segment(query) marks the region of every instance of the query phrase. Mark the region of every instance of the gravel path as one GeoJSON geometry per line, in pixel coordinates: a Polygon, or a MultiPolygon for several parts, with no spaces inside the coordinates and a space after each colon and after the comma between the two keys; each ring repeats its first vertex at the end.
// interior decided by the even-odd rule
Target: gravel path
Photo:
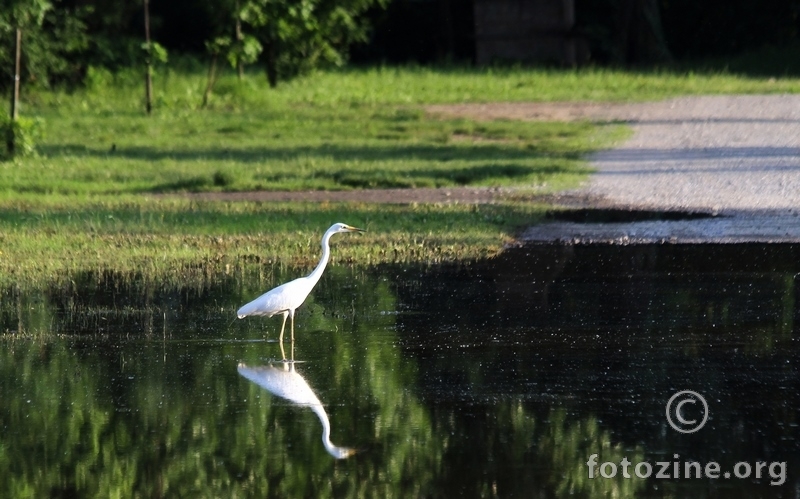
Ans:
{"type": "Polygon", "coordinates": [[[725,96],[680,98],[662,102],[619,106],[606,109],[606,119],[622,119],[631,123],[634,132],[631,138],[618,148],[598,153],[590,159],[597,170],[584,188],[569,193],[564,197],[588,200],[590,206],[662,210],[700,211],[720,215],[713,218],[649,222],[589,224],[585,223],[557,222],[529,229],[522,238],[528,241],[612,242],[625,243],[668,241],[681,243],[774,242],[800,242],[800,95],[778,95],[774,96],[725,96]]]}
{"type": "Polygon", "coordinates": [[[634,131],[633,136],[619,148],[597,154],[591,160],[598,170],[582,193],[618,204],[663,208],[712,210],[724,213],[741,210],[800,210],[800,95],[777,95],[773,96],[725,96],[680,98],[662,102],[622,106],[613,111],[612,116],[630,121],[634,131]]]}

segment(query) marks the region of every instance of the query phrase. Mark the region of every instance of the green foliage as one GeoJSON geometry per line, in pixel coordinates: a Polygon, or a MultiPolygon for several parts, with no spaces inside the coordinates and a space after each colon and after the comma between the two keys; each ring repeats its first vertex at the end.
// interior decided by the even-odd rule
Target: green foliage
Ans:
{"type": "Polygon", "coordinates": [[[211,55],[216,55],[222,52],[226,49],[231,46],[231,39],[227,37],[217,37],[212,40],[205,42],[206,49],[211,55]]]}
{"type": "Polygon", "coordinates": [[[206,49],[213,57],[222,53],[232,66],[241,69],[242,65],[253,64],[260,56],[266,66],[269,83],[274,87],[279,80],[287,80],[316,68],[328,65],[341,66],[346,60],[349,46],[356,42],[367,41],[368,23],[364,13],[371,7],[377,5],[385,6],[386,0],[243,0],[241,2],[221,1],[217,3],[208,2],[203,4],[205,10],[212,14],[213,31],[205,42],[206,49]]]}
{"type": "Polygon", "coordinates": [[[101,66],[89,66],[86,71],[86,75],[84,79],[84,84],[87,89],[94,90],[99,90],[108,87],[114,83],[115,77],[111,71],[101,66]]]}
{"type": "Polygon", "coordinates": [[[270,84],[274,87],[278,80],[289,79],[319,67],[344,65],[350,44],[367,40],[368,24],[363,14],[373,5],[386,6],[387,0],[249,0],[242,5],[241,19],[254,33],[262,45],[270,84]]]}
{"type": "Polygon", "coordinates": [[[227,54],[227,59],[230,65],[235,68],[241,64],[246,65],[255,63],[263,50],[262,44],[255,36],[244,34],[240,40],[235,40],[231,45],[231,47],[227,54]]]}
{"type": "MultiPolygon", "coordinates": [[[[13,51],[16,28],[22,29],[23,80],[28,83],[44,86],[59,82],[76,83],[81,80],[82,75],[77,58],[87,50],[90,44],[84,19],[88,12],[87,8],[74,9],[54,8],[54,4],[45,0],[3,0],[0,4],[0,68],[8,68],[3,72],[9,72],[13,65],[13,51]]],[[[0,90],[8,89],[10,80],[3,78],[0,82],[0,90]]]]}
{"type": "Polygon", "coordinates": [[[150,43],[141,43],[141,48],[144,54],[145,63],[158,63],[163,64],[168,61],[168,52],[162,45],[157,42],[151,41],[150,43]]]}
{"type": "Polygon", "coordinates": [[[41,25],[44,20],[46,14],[54,8],[53,4],[48,0],[2,0],[0,3],[0,28],[4,31],[9,31],[17,28],[25,30],[41,25]]]}
{"type": "Polygon", "coordinates": [[[36,153],[36,145],[42,138],[43,121],[39,118],[32,118],[20,117],[15,120],[11,120],[10,118],[0,119],[0,136],[3,140],[0,159],[8,159],[32,156],[36,153]]]}

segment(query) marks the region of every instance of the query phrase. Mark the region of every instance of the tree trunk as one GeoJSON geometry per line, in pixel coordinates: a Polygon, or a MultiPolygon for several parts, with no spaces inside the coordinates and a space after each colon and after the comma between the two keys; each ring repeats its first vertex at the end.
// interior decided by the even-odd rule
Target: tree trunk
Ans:
{"type": "Polygon", "coordinates": [[[663,31],[658,0],[622,0],[618,33],[618,49],[623,61],[629,63],[642,63],[663,62],[671,59],[663,31]]]}
{"type": "MultiPolygon", "coordinates": [[[[242,51],[243,32],[242,34],[242,25],[240,17],[239,18],[240,6],[238,0],[237,0],[236,5],[236,10],[235,33],[236,41],[242,51]]],[[[244,75],[244,66],[242,62],[242,55],[241,52],[237,60],[237,75],[239,80],[242,80],[244,75]]]]}
{"type": "Polygon", "coordinates": [[[13,88],[11,104],[11,119],[16,120],[19,115],[19,102],[21,73],[21,54],[22,32],[20,28],[16,29],[15,44],[15,54],[14,59],[15,63],[13,88]]]}
{"type": "Polygon", "coordinates": [[[271,40],[267,45],[265,53],[266,53],[266,69],[268,81],[271,88],[275,88],[278,82],[277,63],[274,44],[271,40]]]}
{"type": "Polygon", "coordinates": [[[152,49],[150,35],[149,3],[149,0],[144,0],[144,19],[145,27],[146,49],[147,56],[146,63],[146,79],[145,83],[146,87],[146,111],[148,115],[151,114],[152,106],[152,49]]]}
{"type": "Polygon", "coordinates": [[[11,100],[11,107],[10,114],[11,122],[6,132],[6,150],[8,155],[13,157],[16,149],[16,124],[19,114],[19,103],[21,72],[21,54],[22,32],[18,27],[15,34],[14,69],[14,79],[11,100]]]}
{"type": "Polygon", "coordinates": [[[455,40],[453,22],[452,9],[450,0],[438,0],[439,12],[442,20],[442,24],[440,28],[440,33],[442,38],[437,57],[440,61],[448,61],[454,59],[454,54],[455,40]]]}
{"type": "Polygon", "coordinates": [[[218,53],[214,53],[210,63],[208,77],[207,86],[204,93],[202,102],[202,106],[204,109],[207,105],[214,86],[216,74],[216,68],[218,56],[218,53]]]}

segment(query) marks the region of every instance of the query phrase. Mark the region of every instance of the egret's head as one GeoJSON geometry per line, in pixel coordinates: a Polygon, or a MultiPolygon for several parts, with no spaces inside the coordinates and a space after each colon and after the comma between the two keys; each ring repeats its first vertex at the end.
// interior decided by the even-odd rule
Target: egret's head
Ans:
{"type": "Polygon", "coordinates": [[[331,446],[327,451],[336,459],[345,459],[357,454],[358,450],[351,448],[331,446]]]}
{"type": "Polygon", "coordinates": [[[335,233],[344,232],[365,232],[365,230],[358,228],[342,223],[335,223],[331,228],[335,233]]]}

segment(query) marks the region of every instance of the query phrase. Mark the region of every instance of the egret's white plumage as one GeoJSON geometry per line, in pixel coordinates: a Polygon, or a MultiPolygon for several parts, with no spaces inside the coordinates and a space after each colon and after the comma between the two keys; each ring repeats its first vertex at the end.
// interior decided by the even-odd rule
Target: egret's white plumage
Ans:
{"type": "Polygon", "coordinates": [[[305,300],[321,277],[330,258],[330,251],[329,240],[334,234],[342,232],[362,232],[363,230],[341,223],[336,223],[329,228],[322,237],[322,256],[316,267],[308,276],[299,278],[279,286],[265,293],[239,309],[237,315],[240,319],[249,316],[273,316],[277,314],[283,314],[283,321],[279,341],[283,343],[283,336],[287,317],[291,318],[292,341],[294,341],[294,312],[305,300]]]}
{"type": "Polygon", "coordinates": [[[320,420],[323,428],[322,441],[327,452],[337,459],[344,459],[356,453],[355,449],[337,446],[330,441],[331,429],[330,421],[322,404],[304,378],[295,371],[294,363],[284,364],[284,368],[280,369],[273,366],[263,366],[249,367],[241,362],[237,367],[240,375],[264,388],[275,395],[281,397],[301,406],[309,407],[317,416],[320,420]]]}

